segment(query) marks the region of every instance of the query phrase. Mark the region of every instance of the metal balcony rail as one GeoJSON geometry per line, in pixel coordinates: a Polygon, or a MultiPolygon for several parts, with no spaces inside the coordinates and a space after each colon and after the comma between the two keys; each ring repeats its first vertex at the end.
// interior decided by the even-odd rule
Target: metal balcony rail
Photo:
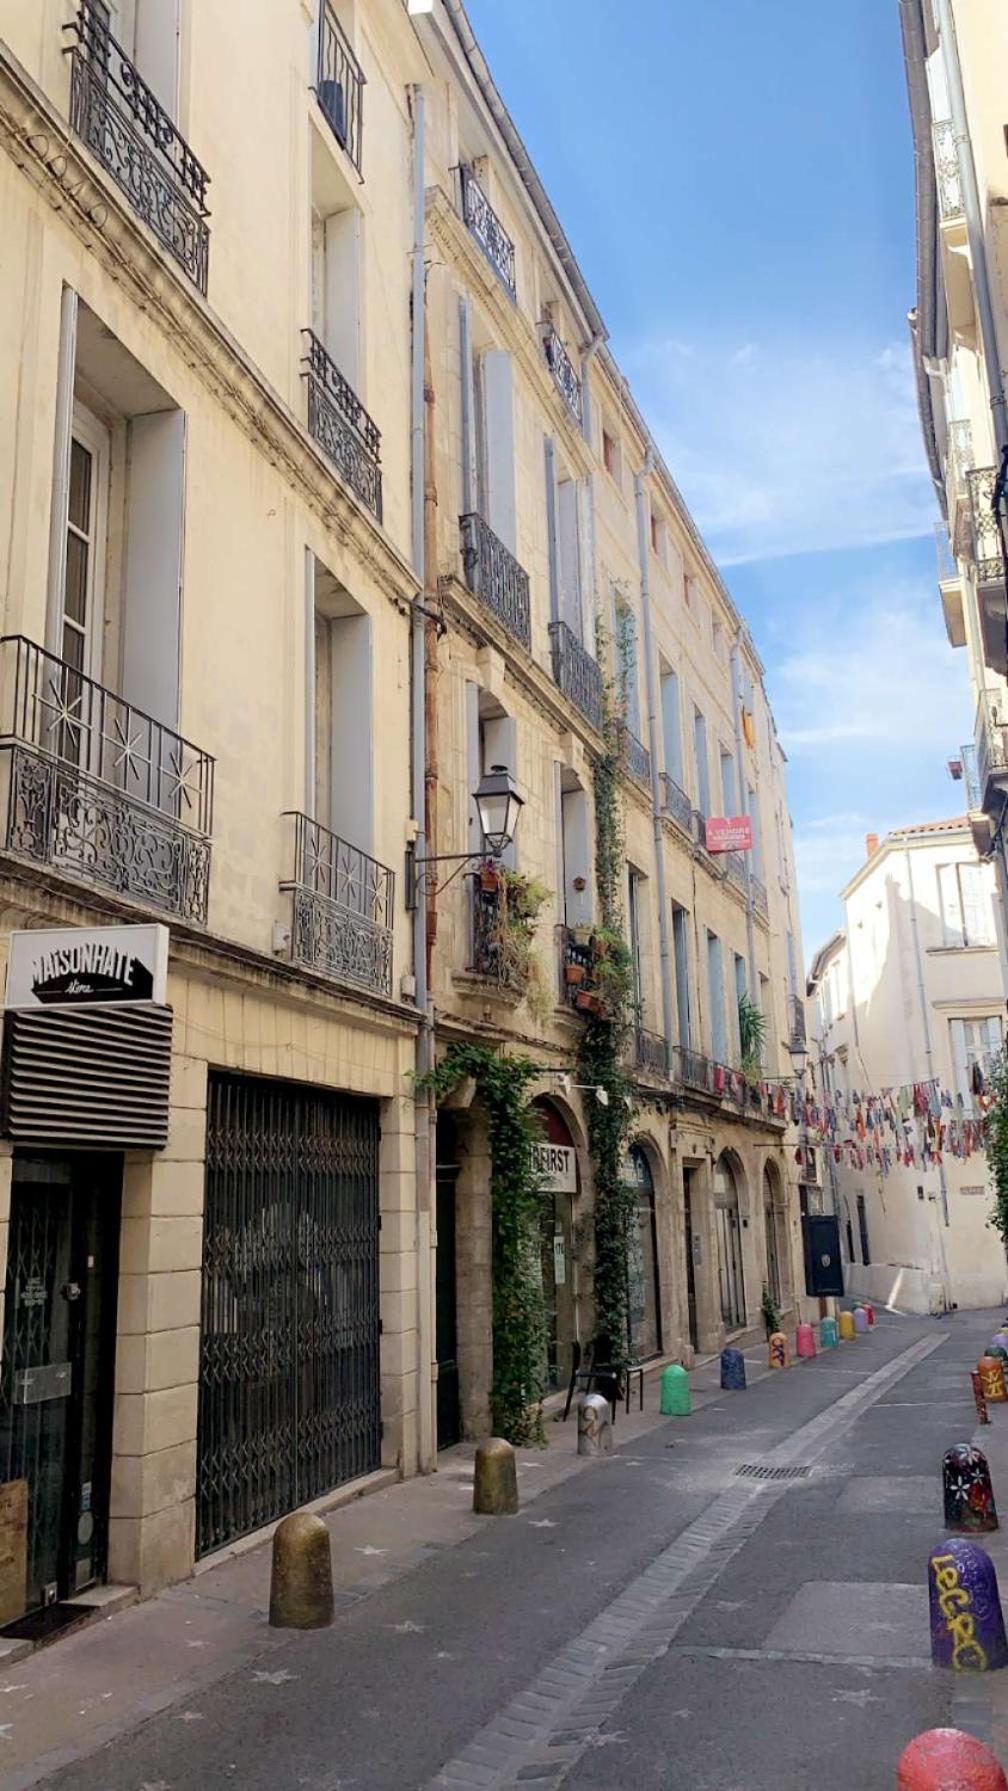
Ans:
{"type": "Polygon", "coordinates": [[[293,894],[291,953],[293,962],[388,997],[392,986],[394,873],[302,812],[293,812],[294,844],[292,877],[280,886],[293,894]]]}
{"type": "Polygon", "coordinates": [[[603,684],[601,671],[596,661],[584,647],[566,623],[559,621],[550,625],[553,677],[561,692],[596,730],[602,731],[603,684]]]}
{"type": "Polygon", "coordinates": [[[688,797],[668,773],[662,773],[663,810],[688,834],[693,835],[692,819],[692,806],[688,797]]]}
{"type": "Polygon", "coordinates": [[[316,95],[320,107],[335,137],[350,159],[358,174],[362,176],[363,97],[365,77],[329,0],[322,0],[319,12],[316,95]]]}
{"type": "Polygon", "coordinates": [[[959,749],[963,770],[963,779],[968,811],[978,811],[982,807],[977,749],[974,743],[966,743],[959,749]]]}
{"type": "Polygon", "coordinates": [[[741,852],[733,851],[725,855],[725,867],[727,879],[732,885],[742,893],[746,895],[748,888],[748,876],[746,860],[741,852]]]}
{"type": "Polygon", "coordinates": [[[637,1068],[654,1077],[668,1079],[668,1063],[664,1036],[639,1026],[634,1029],[633,1042],[633,1062],[637,1068]]]}
{"type": "Polygon", "coordinates": [[[650,752],[625,724],[621,724],[619,729],[621,762],[628,774],[641,784],[650,787],[651,771],[650,752]]]}
{"type": "Polygon", "coordinates": [[[974,552],[978,583],[982,585],[998,584],[1004,581],[1005,571],[1000,531],[994,507],[994,495],[997,478],[996,469],[990,467],[969,470],[967,477],[973,526],[974,552]]]}
{"type": "Polygon", "coordinates": [[[380,522],[382,518],[382,478],[380,466],[380,432],[348,382],[341,373],[312,329],[303,329],[308,344],[302,360],[302,375],[307,381],[309,432],[335,466],[342,479],[380,522]]]}
{"type": "Polygon", "coordinates": [[[161,723],[23,636],[0,638],[0,751],[7,755],[5,848],[183,919],[206,922],[213,815],[214,759],[161,723]]]}
{"type": "Polygon", "coordinates": [[[68,47],[71,59],[70,122],[73,129],[119,187],[134,210],[205,296],[207,289],[209,237],[206,198],[210,179],[167,113],[109,29],[107,9],[93,0],[79,0],[77,15],[64,29],[73,33],[74,40],[68,47]]]}
{"type": "Polygon", "coordinates": [[[1008,772],[1008,692],[990,688],[980,693],[977,710],[975,736],[976,756],[980,801],[978,806],[982,806],[985,787],[992,775],[1008,772]]]}
{"type": "Polygon", "coordinates": [[[515,245],[503,226],[471,168],[463,163],[459,168],[462,202],[463,220],[487,261],[513,300],[516,298],[515,245]]]}
{"type": "Polygon", "coordinates": [[[760,879],[750,874],[750,888],[755,911],[765,919],[769,919],[768,894],[766,884],[760,879]]]}
{"type": "Polygon", "coordinates": [[[562,928],[560,938],[561,997],[570,1005],[576,1005],[576,995],[581,984],[568,982],[566,972],[567,966],[577,966],[584,972],[583,981],[589,982],[593,966],[593,957],[590,944],[585,941],[579,941],[568,928],[562,928]]]}
{"type": "MultiPolygon", "coordinates": [[[[692,812],[693,834],[698,845],[706,853],[706,817],[702,809],[694,807],[692,812]]],[[[708,862],[713,862],[714,855],[709,855],[708,862]]]]}
{"type": "Polygon", "coordinates": [[[953,221],[963,216],[964,206],[957,148],[953,124],[950,119],[935,121],[932,127],[935,171],[940,216],[943,222],[953,221]]]}
{"type": "Polygon", "coordinates": [[[579,427],[583,427],[583,404],[582,383],[572,361],[553,324],[547,321],[542,327],[543,352],[555,383],[579,427]]]}
{"type": "Polygon", "coordinates": [[[469,589],[521,645],[529,650],[531,644],[530,591],[528,575],[480,515],[470,512],[459,519],[465,581],[469,589]]]}
{"type": "Polygon", "coordinates": [[[790,1027],[790,1041],[795,1044],[805,1044],[807,1040],[806,1015],[804,1003],[799,996],[791,996],[788,1003],[790,1027]]]}
{"type": "Polygon", "coordinates": [[[713,1091],[713,1064],[703,1053],[677,1044],[672,1050],[673,1079],[685,1087],[710,1095],[713,1091]]]}

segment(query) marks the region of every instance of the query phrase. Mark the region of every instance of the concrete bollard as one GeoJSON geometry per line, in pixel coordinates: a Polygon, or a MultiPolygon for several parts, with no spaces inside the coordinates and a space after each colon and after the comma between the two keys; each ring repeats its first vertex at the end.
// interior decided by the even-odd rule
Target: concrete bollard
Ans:
{"type": "Polygon", "coordinates": [[[582,1396],[578,1409],[578,1429],[577,1454],[585,1456],[595,1456],[612,1451],[612,1428],[609,1402],[600,1394],[587,1394],[582,1396]]]}
{"type": "Polygon", "coordinates": [[[870,1327],[866,1310],[863,1306],[857,1308],[853,1314],[853,1320],[856,1335],[866,1335],[870,1327]]]}
{"type": "Polygon", "coordinates": [[[821,1349],[830,1349],[838,1346],[838,1336],[836,1319],[825,1317],[820,1321],[819,1332],[819,1341],[821,1349]]]}
{"type": "Polygon", "coordinates": [[[849,1311],[843,1311],[839,1314],[838,1325],[838,1333],[840,1341],[849,1341],[854,1339],[856,1335],[854,1315],[849,1311]]]}
{"type": "Polygon", "coordinates": [[[983,1389],[981,1377],[978,1371],[974,1370],[970,1375],[978,1422],[982,1425],[989,1425],[991,1422],[983,1389]]]}
{"type": "Polygon", "coordinates": [[[677,1364],[669,1364],[662,1372],[660,1378],[660,1414],[666,1416],[680,1416],[689,1415],[691,1408],[689,1380],[685,1369],[677,1364]]]}
{"type": "Polygon", "coordinates": [[[945,1525],[953,1531],[979,1533],[989,1532],[999,1528],[988,1463],[982,1451],[965,1442],[948,1449],[943,1456],[942,1469],[945,1525]]]}
{"type": "Polygon", "coordinates": [[[925,1732],[913,1739],[901,1754],[897,1767],[896,1791],[989,1791],[1008,1791],[1008,1779],[994,1755],[972,1736],[953,1728],[940,1728],[925,1732]]]}
{"type": "Polygon", "coordinates": [[[720,1366],[720,1384],[722,1390],[746,1390],[746,1374],[744,1358],[741,1351],[735,1348],[727,1347],[721,1351],[720,1366]]]}
{"type": "Polygon", "coordinates": [[[798,1326],[796,1332],[796,1354],[798,1358],[803,1359],[815,1358],[816,1352],[816,1347],[814,1331],[810,1324],[805,1323],[798,1326]]]}
{"type": "Polygon", "coordinates": [[[283,1519],[274,1531],[271,1566],[269,1624],[275,1627],[306,1629],[325,1627],[332,1623],[334,1610],[330,1534],[321,1518],[307,1512],[295,1512],[283,1519]]]}
{"type": "Polygon", "coordinates": [[[775,1332],[768,1337],[768,1366],[772,1369],[787,1369],[790,1365],[790,1350],[787,1337],[783,1333],[775,1332]]]}
{"type": "Polygon", "coordinates": [[[473,1512],[482,1515],[514,1515],[519,1509],[515,1450],[510,1443],[500,1438],[491,1438],[477,1446],[475,1457],[473,1512]]]}
{"type": "Polygon", "coordinates": [[[988,1555],[978,1544],[954,1536],[946,1538],[930,1555],[928,1568],[932,1664],[956,1672],[987,1672],[1008,1666],[1008,1649],[995,1569],[988,1555]]]}
{"type": "Polygon", "coordinates": [[[991,1403],[1002,1403],[1008,1400],[1003,1363],[999,1359],[984,1355],[979,1361],[977,1367],[985,1400],[991,1403]]]}

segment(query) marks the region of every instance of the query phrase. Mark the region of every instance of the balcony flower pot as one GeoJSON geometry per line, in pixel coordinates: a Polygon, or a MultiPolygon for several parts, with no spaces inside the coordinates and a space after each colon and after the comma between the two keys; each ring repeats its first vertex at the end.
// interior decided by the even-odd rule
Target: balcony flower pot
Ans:
{"type": "Polygon", "coordinates": [[[478,872],[480,889],[487,894],[495,892],[501,887],[501,879],[500,872],[493,863],[482,863],[478,872]]]}
{"type": "Polygon", "coordinates": [[[575,963],[567,963],[564,968],[565,983],[570,987],[575,987],[584,981],[586,973],[586,968],[583,964],[575,963]]]}
{"type": "Polygon", "coordinates": [[[579,988],[575,996],[575,1005],[579,1011],[595,1015],[601,1014],[602,1004],[597,994],[591,990],[579,988]]]}

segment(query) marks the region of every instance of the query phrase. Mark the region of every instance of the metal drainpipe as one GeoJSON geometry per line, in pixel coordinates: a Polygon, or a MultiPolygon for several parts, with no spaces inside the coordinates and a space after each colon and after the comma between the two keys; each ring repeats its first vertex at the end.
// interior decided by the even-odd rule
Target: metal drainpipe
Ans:
{"type": "MultiPolygon", "coordinates": [[[[731,651],[730,663],[733,691],[733,718],[738,796],[741,813],[748,815],[748,799],[744,763],[741,712],[741,661],[740,654],[741,632],[739,630],[731,651]]],[[[756,966],[751,857],[746,858],[746,921],[750,1000],[755,1005],[759,991],[758,975],[756,966]]]]}
{"type": "Polygon", "coordinates": [[[653,470],[655,455],[653,444],[648,441],[643,468],[635,475],[635,487],[641,602],[644,638],[652,812],[659,916],[659,931],[663,1029],[667,1072],[672,1076],[672,996],[669,921],[667,906],[662,816],[659,789],[656,682],[649,584],[645,481],[653,470]]]}
{"type": "MultiPolygon", "coordinates": [[[[912,879],[912,863],[910,851],[907,847],[904,852],[907,876],[907,897],[914,948],[917,988],[922,1021],[926,1061],[929,1079],[934,1077],[934,1064],[923,968],[923,961],[912,879]]],[[[952,1304],[944,1241],[939,1227],[938,1237],[943,1285],[946,1308],[952,1304]]],[[[948,1194],[944,1163],[938,1164],[943,1223],[946,1228],[949,1224],[948,1194]]]]}
{"type": "MultiPolygon", "coordinates": [[[[415,84],[411,89],[413,116],[414,237],[412,253],[411,485],[411,549],[413,569],[421,584],[421,596],[413,605],[411,625],[411,802],[416,828],[415,845],[417,859],[426,857],[426,659],[425,618],[421,610],[424,590],[425,401],[424,394],[425,304],[425,110],[423,89],[415,84]]],[[[431,1471],[436,1464],[433,1406],[433,1159],[435,1132],[430,1094],[416,1098],[415,1160],[418,1276],[418,1408],[419,1464],[421,1471],[431,1471]]],[[[432,1013],[427,978],[426,902],[418,899],[412,915],[412,951],[416,1006],[421,1019],[416,1046],[416,1074],[423,1077],[433,1065],[432,1013]]]]}

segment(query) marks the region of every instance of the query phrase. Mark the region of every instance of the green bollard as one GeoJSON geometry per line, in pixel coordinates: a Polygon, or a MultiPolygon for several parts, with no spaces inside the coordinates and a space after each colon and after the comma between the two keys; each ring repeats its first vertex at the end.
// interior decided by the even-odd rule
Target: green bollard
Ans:
{"type": "Polygon", "coordinates": [[[660,1378],[660,1414],[667,1416],[690,1416],[690,1388],[687,1374],[684,1368],[677,1364],[670,1364],[662,1372],[660,1378]]]}

